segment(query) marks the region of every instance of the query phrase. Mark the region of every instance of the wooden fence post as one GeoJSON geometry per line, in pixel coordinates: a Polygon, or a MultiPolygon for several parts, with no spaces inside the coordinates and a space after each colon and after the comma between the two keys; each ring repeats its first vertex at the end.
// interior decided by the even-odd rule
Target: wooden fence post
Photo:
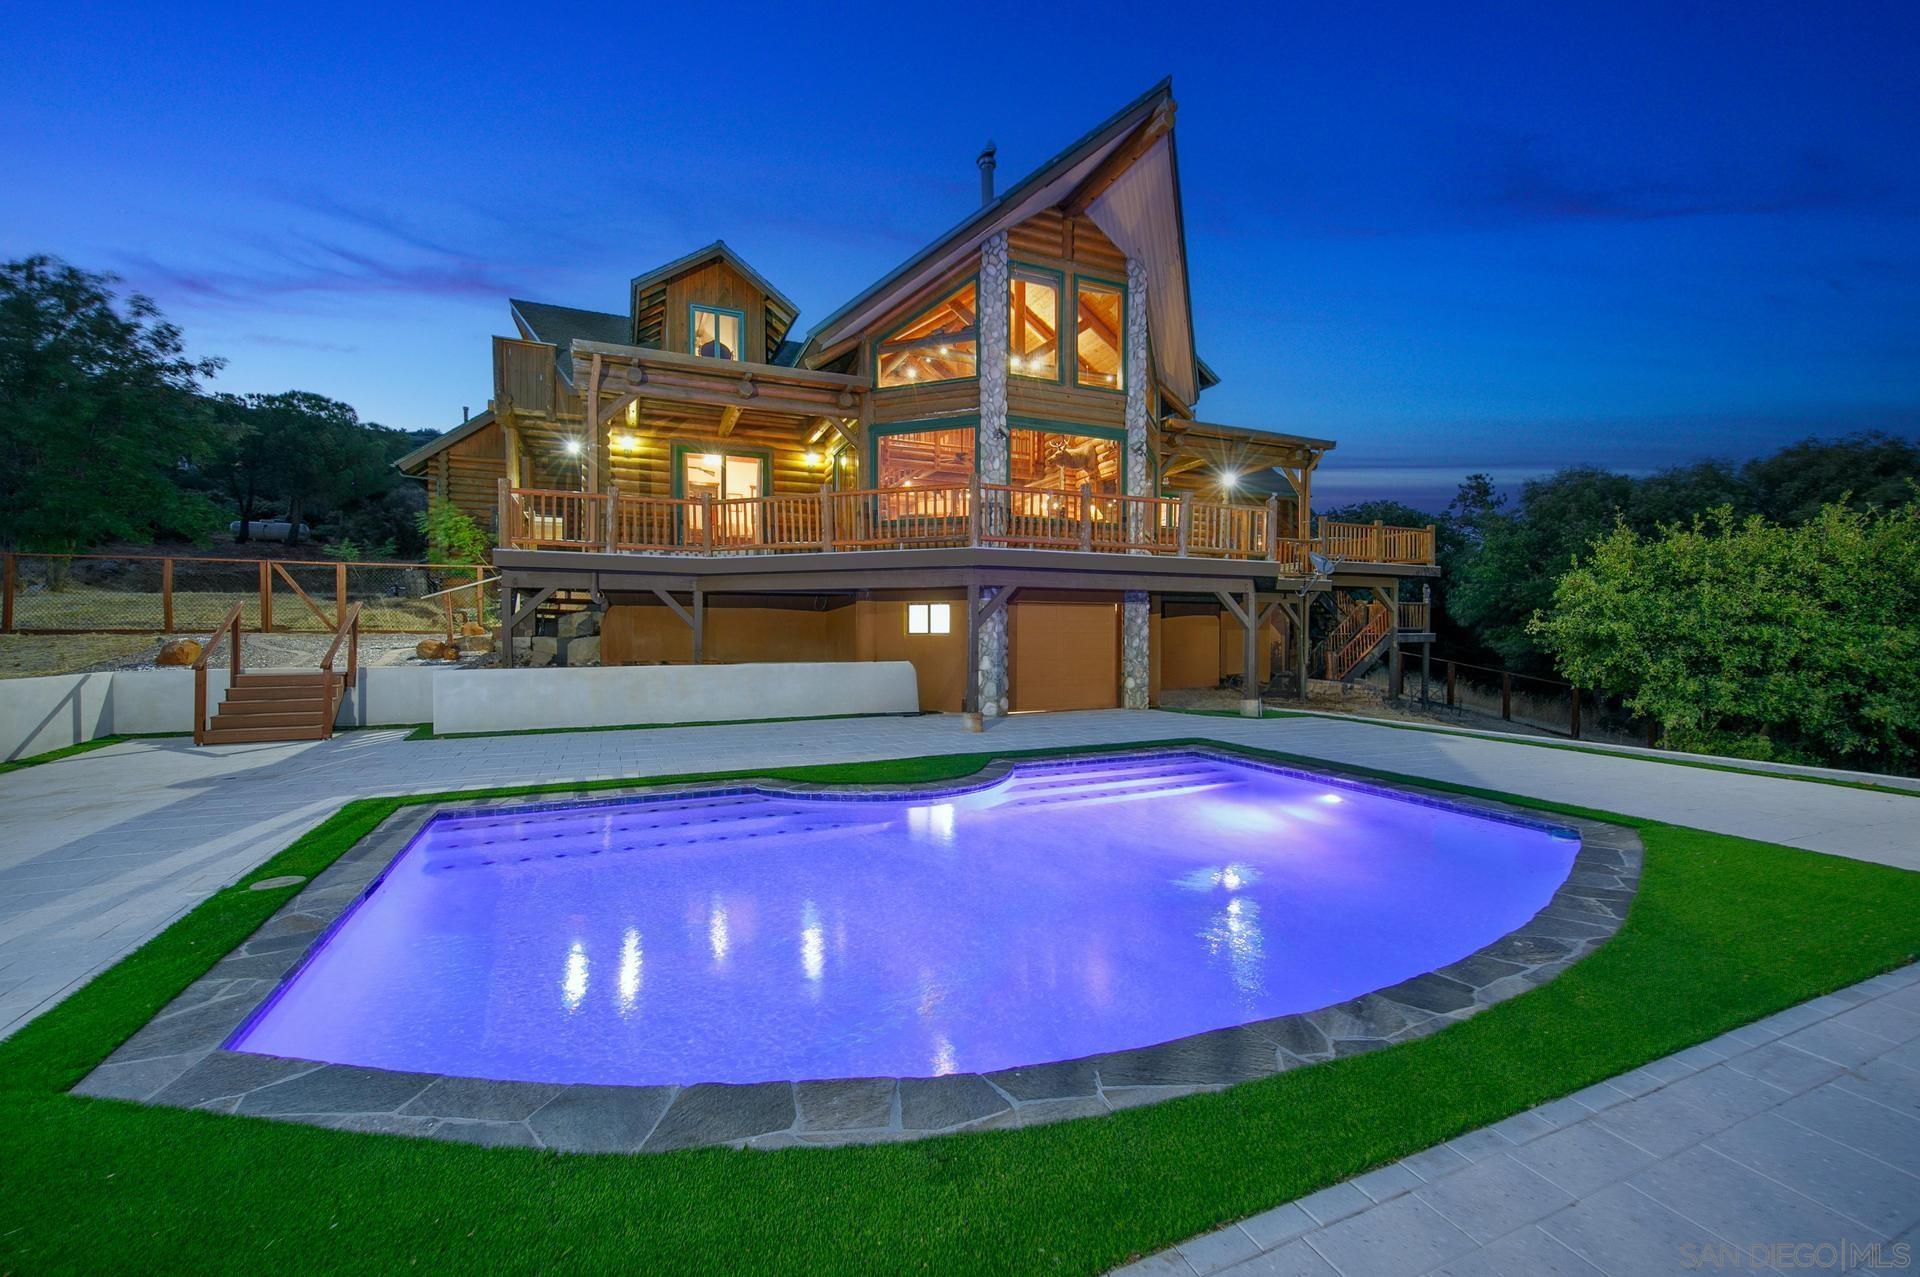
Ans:
{"type": "Polygon", "coordinates": [[[1450,659],[1446,664],[1446,705],[1453,708],[1456,704],[1456,663],[1450,659]]]}
{"type": "Polygon", "coordinates": [[[336,606],[336,625],[346,616],[348,590],[347,585],[347,566],[344,562],[336,565],[335,582],[336,606]]]}
{"type": "Polygon", "coordinates": [[[259,576],[259,630],[264,633],[271,632],[273,628],[272,609],[272,589],[271,566],[269,561],[263,560],[258,562],[259,576]]]}
{"type": "Polygon", "coordinates": [[[6,553],[0,565],[0,633],[12,633],[14,629],[14,602],[16,578],[16,554],[6,553]]]}
{"type": "Polygon", "coordinates": [[[162,559],[161,578],[162,610],[163,630],[169,633],[173,632],[174,624],[173,589],[174,563],[172,557],[162,559]]]}
{"type": "Polygon", "coordinates": [[[1511,702],[1512,680],[1510,673],[1502,672],[1502,714],[1503,720],[1511,721],[1511,702]]]}
{"type": "Polygon", "coordinates": [[[1581,704],[1580,689],[1574,685],[1570,690],[1571,718],[1571,738],[1578,741],[1581,737],[1581,704]]]}

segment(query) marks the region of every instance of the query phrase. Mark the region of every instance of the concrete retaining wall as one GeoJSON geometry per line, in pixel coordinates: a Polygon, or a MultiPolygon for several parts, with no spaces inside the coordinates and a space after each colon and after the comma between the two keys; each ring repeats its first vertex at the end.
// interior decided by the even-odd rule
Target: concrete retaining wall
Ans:
{"type": "MultiPolygon", "coordinates": [[[[919,709],[914,666],[905,662],[623,667],[500,671],[396,667],[362,668],[335,721],[339,728],[431,724],[439,732],[468,732],[869,713],[908,713],[919,709]]],[[[192,731],[193,673],[185,668],[0,680],[0,760],[15,760],[110,735],[185,733],[192,731]]],[[[229,682],[223,667],[209,670],[209,709],[218,704],[229,682]]]]}
{"type": "Polygon", "coordinates": [[[442,671],[433,684],[433,725],[439,733],[508,731],[552,727],[595,727],[655,723],[739,720],[869,713],[909,713],[919,709],[915,668],[908,662],[836,662],[682,666],[655,666],[499,671],[442,671]]]}

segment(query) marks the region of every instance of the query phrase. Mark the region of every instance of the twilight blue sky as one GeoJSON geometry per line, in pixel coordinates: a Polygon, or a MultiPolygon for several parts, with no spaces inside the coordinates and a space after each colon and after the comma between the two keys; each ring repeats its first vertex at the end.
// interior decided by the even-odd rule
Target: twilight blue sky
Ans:
{"type": "Polygon", "coordinates": [[[1510,481],[1577,461],[1637,470],[1869,427],[1920,435],[1920,5],[1860,4],[1093,6],[1076,23],[1047,5],[774,7],[627,6],[593,17],[587,8],[330,11],[315,7],[38,6],[9,14],[10,56],[0,73],[1,255],[47,252],[125,276],[185,328],[195,352],[226,357],[222,389],[314,389],[389,425],[449,427],[488,394],[488,334],[509,331],[507,295],[617,311],[629,276],[722,236],[801,305],[803,330],[963,216],[977,195],[973,156],[991,135],[1009,182],[1167,73],[1174,76],[1200,350],[1225,380],[1200,405],[1204,418],[1339,438],[1316,496],[1402,495],[1435,506],[1474,468],[1510,481]]]}

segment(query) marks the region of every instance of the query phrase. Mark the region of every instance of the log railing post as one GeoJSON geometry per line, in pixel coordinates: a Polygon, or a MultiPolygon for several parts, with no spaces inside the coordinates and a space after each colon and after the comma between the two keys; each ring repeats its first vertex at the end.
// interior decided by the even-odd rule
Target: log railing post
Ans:
{"type": "Polygon", "coordinates": [[[833,495],[828,489],[823,488],[819,495],[820,510],[819,515],[820,539],[820,547],[822,551],[831,551],[835,545],[833,495]]]}
{"type": "Polygon", "coordinates": [[[1510,673],[1502,672],[1502,719],[1510,721],[1512,717],[1511,707],[1512,693],[1512,677],[1510,673]]]}
{"type": "Polygon", "coordinates": [[[979,475],[976,470],[969,478],[969,545],[976,546],[981,545],[984,526],[983,491],[979,475]]]}
{"type": "Polygon", "coordinates": [[[267,633],[273,630],[272,608],[272,588],[271,567],[269,561],[261,560],[258,564],[259,625],[260,632],[267,633]]]}
{"type": "Polygon", "coordinates": [[[1079,487],[1079,542],[1081,550],[1088,551],[1092,549],[1092,512],[1091,489],[1089,484],[1083,482],[1079,487]]]}
{"type": "Polygon", "coordinates": [[[1279,499],[1277,494],[1271,494],[1266,502],[1265,531],[1267,546],[1267,559],[1274,560],[1279,557],[1278,516],[1279,499]]]}
{"type": "Polygon", "coordinates": [[[161,572],[163,625],[163,630],[170,634],[174,628],[174,602],[173,597],[174,575],[174,560],[170,557],[163,559],[161,572]]]}
{"type": "Polygon", "coordinates": [[[1193,503],[1191,492],[1180,495],[1176,541],[1178,557],[1188,556],[1191,538],[1193,503]]]}
{"type": "Polygon", "coordinates": [[[703,528],[703,548],[705,553],[711,555],[715,546],[715,503],[711,494],[702,494],[701,501],[703,528]]]}
{"type": "Polygon", "coordinates": [[[497,483],[496,542],[497,548],[511,548],[513,541],[510,531],[510,480],[502,476],[497,483]]]}
{"type": "Polygon", "coordinates": [[[604,519],[604,529],[603,548],[606,553],[616,553],[618,546],[617,524],[618,520],[618,493],[610,490],[599,497],[604,519]]]}

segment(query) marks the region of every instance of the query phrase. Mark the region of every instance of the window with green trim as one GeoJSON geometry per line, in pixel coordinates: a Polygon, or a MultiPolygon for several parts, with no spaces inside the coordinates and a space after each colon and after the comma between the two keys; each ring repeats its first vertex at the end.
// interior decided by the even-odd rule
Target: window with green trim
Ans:
{"type": "Polygon", "coordinates": [[[730,360],[744,360],[744,316],[742,312],[722,308],[692,305],[691,310],[691,352],[697,355],[730,360]]]}
{"type": "Polygon", "coordinates": [[[876,385],[883,388],[974,377],[977,371],[977,285],[970,280],[935,306],[881,340],[876,349],[876,385]]]}
{"type": "Polygon", "coordinates": [[[1009,292],[1009,370],[1012,374],[1046,380],[1059,380],[1061,277],[1050,273],[1016,266],[1010,271],[1009,292]]]}
{"type": "Polygon", "coordinates": [[[1079,386],[1119,390],[1124,389],[1125,297],[1123,288],[1083,278],[1076,278],[1076,333],[1075,382],[1079,386]]]}

